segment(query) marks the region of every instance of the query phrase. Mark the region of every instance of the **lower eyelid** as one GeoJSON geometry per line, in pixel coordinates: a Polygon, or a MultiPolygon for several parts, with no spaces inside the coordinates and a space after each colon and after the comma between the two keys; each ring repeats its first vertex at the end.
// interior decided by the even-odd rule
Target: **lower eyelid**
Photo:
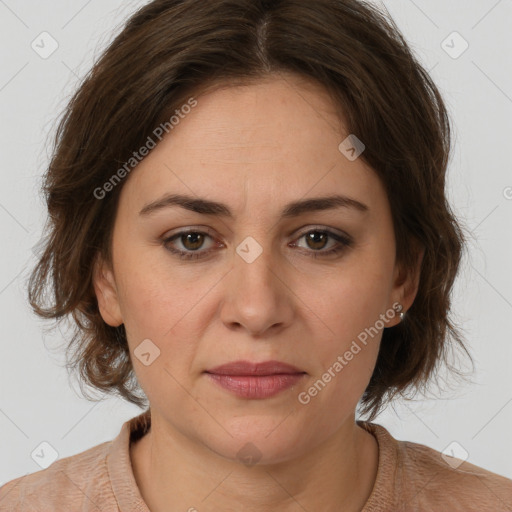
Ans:
{"type": "MultiPolygon", "coordinates": [[[[322,255],[337,254],[352,246],[353,240],[349,237],[345,235],[341,235],[324,229],[311,229],[299,235],[293,240],[293,247],[296,247],[317,257],[321,257],[322,255]],[[318,232],[326,234],[337,243],[329,249],[314,251],[297,245],[297,241],[312,232],[318,232]]],[[[172,253],[182,256],[182,259],[191,259],[205,257],[215,249],[215,244],[219,244],[211,234],[204,232],[191,230],[173,234],[162,241],[165,248],[172,253]],[[204,235],[214,241],[213,247],[206,249],[199,249],[195,251],[178,249],[168,247],[172,242],[189,233],[195,233],[204,235]]]]}
{"type": "Polygon", "coordinates": [[[317,250],[319,251],[310,250],[311,252],[315,252],[319,254],[328,252],[332,249],[336,247],[343,246],[348,246],[352,244],[352,240],[349,237],[332,232],[324,230],[311,230],[300,235],[295,239],[294,243],[299,240],[300,240],[305,236],[312,232],[319,232],[327,235],[332,242],[336,243],[329,249],[317,250]]]}

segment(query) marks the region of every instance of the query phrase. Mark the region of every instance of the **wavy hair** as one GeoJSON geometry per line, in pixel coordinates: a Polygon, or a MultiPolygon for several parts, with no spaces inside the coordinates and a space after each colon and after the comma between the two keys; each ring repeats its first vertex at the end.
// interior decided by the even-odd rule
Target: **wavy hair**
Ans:
{"type": "Polygon", "coordinates": [[[92,281],[94,264],[99,254],[111,264],[112,230],[123,181],[100,201],[94,194],[166,118],[188,98],[216,84],[243,84],[282,72],[292,72],[322,85],[338,106],[348,132],[356,134],[367,146],[361,157],[379,176],[388,195],[396,238],[396,259],[406,270],[414,267],[420,246],[425,249],[417,295],[403,322],[393,327],[385,328],[374,372],[359,404],[371,420],[396,395],[425,387],[442,362],[448,364],[448,348],[460,347],[468,354],[460,329],[449,317],[452,286],[460,265],[466,238],[446,199],[445,180],[450,150],[450,124],[444,101],[428,73],[418,62],[392,19],[376,6],[356,0],[155,0],[140,8],[127,22],[94,64],[73,95],[59,121],[49,165],[44,175],[43,190],[49,214],[44,245],[28,285],[29,302],[36,314],[46,319],[71,319],[73,330],[68,347],[67,367],[78,371],[82,382],[106,393],[114,393],[141,407],[148,404],[134,374],[124,327],[110,327],[101,318],[92,281]]]}

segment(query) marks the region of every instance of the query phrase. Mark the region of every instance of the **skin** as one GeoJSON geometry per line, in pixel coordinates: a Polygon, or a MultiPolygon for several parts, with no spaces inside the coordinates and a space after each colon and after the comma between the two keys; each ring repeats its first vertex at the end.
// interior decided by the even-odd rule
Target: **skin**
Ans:
{"type": "MultiPolygon", "coordinates": [[[[375,438],[355,423],[355,408],[374,371],[382,330],[306,405],[299,403],[298,395],[313,385],[362,332],[399,301],[406,312],[416,297],[420,257],[416,273],[405,274],[395,262],[395,238],[388,199],[379,178],[360,158],[350,162],[337,148],[348,135],[331,99],[322,88],[291,74],[279,74],[249,85],[216,89],[197,97],[198,105],[157,145],[129,176],[121,193],[113,237],[113,269],[101,260],[95,268],[94,284],[102,317],[110,326],[125,325],[136,376],[151,404],[152,424],[150,432],[130,448],[136,482],[151,512],[197,510],[201,512],[225,510],[270,511],[360,511],[370,495],[377,473],[378,447],[375,438]],[[260,361],[274,359],[293,364],[307,373],[298,384],[268,399],[242,399],[219,387],[203,371],[236,359],[260,361]],[[188,194],[226,203],[233,212],[233,219],[201,214],[173,206],[142,217],[140,209],[170,192],[188,194]],[[300,217],[279,220],[279,212],[290,201],[334,194],[344,194],[369,206],[367,213],[345,208],[303,213],[300,217]],[[189,252],[213,250],[198,260],[182,260],[167,249],[162,239],[189,227],[209,234],[202,244],[179,237],[166,245],[189,252]],[[338,244],[334,238],[314,243],[302,235],[321,228],[352,237],[353,245],[332,256],[319,255],[338,244]],[[261,245],[262,254],[250,264],[237,254],[236,247],[249,235],[261,245]],[[160,349],[160,355],[147,367],[132,352],[147,338],[160,349]],[[247,442],[256,447],[261,457],[256,465],[245,466],[236,455],[247,442]]],[[[400,321],[398,314],[385,325],[391,327],[400,321]]]]}

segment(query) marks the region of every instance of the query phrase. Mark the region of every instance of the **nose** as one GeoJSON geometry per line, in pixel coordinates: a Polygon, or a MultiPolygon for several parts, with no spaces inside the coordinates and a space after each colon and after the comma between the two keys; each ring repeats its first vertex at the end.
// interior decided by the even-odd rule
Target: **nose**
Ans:
{"type": "MultiPolygon", "coordinates": [[[[291,324],[294,310],[294,305],[296,297],[293,292],[292,278],[288,269],[293,268],[272,255],[270,248],[259,247],[264,250],[253,260],[245,257],[242,251],[233,255],[233,267],[224,281],[224,298],[221,313],[221,320],[230,329],[244,329],[253,336],[263,337],[268,334],[274,336],[291,324]]],[[[253,245],[250,250],[255,250],[253,245]]]]}

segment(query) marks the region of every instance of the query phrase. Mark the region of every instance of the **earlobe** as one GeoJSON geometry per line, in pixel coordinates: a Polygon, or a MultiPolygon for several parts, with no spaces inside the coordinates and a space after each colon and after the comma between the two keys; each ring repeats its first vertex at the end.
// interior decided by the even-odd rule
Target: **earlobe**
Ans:
{"type": "MultiPolygon", "coordinates": [[[[409,310],[413,303],[418,291],[420,281],[422,264],[425,250],[423,246],[422,248],[418,248],[416,262],[414,268],[408,270],[401,268],[397,268],[395,272],[394,291],[394,302],[398,302],[402,307],[401,311],[405,314],[409,310]]],[[[397,315],[398,321],[393,325],[400,324],[399,315],[397,315]]]]}
{"type": "Polygon", "coordinates": [[[93,284],[97,300],[100,313],[104,321],[109,325],[113,327],[117,327],[123,323],[119,302],[118,293],[112,269],[108,266],[99,255],[94,263],[93,278],[93,284]]]}
{"type": "Polygon", "coordinates": [[[418,248],[416,262],[413,268],[406,271],[401,269],[395,282],[396,292],[398,297],[397,301],[402,305],[402,310],[405,314],[412,305],[417,295],[421,276],[421,268],[423,261],[423,257],[425,254],[425,247],[418,248]]]}
{"type": "Polygon", "coordinates": [[[422,264],[425,250],[425,248],[423,247],[418,248],[416,262],[414,269],[411,271],[405,283],[404,298],[407,302],[409,307],[411,306],[417,294],[419,286],[420,281],[422,264]]]}

